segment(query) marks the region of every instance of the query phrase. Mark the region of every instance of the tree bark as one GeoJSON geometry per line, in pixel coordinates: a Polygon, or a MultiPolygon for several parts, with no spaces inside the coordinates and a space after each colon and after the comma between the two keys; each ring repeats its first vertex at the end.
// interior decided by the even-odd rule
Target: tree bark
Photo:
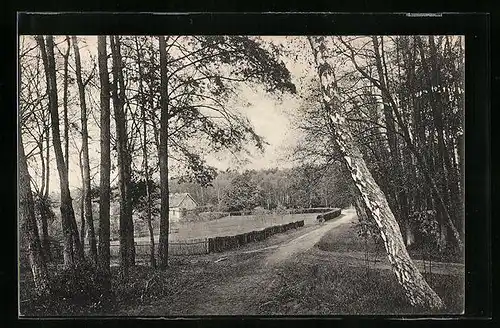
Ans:
{"type": "Polygon", "coordinates": [[[45,173],[46,167],[44,155],[44,149],[43,145],[44,139],[43,133],[39,142],[40,156],[41,165],[42,169],[41,178],[41,185],[40,189],[37,194],[38,200],[38,208],[40,216],[41,229],[42,231],[41,238],[41,242],[42,248],[44,255],[46,261],[50,261],[51,256],[50,251],[50,245],[48,237],[48,217],[47,219],[48,211],[45,206],[48,206],[47,200],[44,196],[48,187],[45,183],[46,181],[46,171],[45,173]]]}
{"type": "Polygon", "coordinates": [[[68,175],[69,169],[69,130],[68,107],[68,75],[69,57],[71,48],[70,41],[70,37],[66,36],[67,49],[63,56],[64,62],[63,67],[64,65],[63,86],[63,112],[64,134],[64,159],[66,163],[66,170],[68,175]]]}
{"type": "Polygon", "coordinates": [[[82,181],[82,193],[80,201],[80,223],[81,221],[80,236],[83,253],[85,250],[85,235],[86,231],[85,218],[85,201],[84,196],[85,182],[83,170],[83,163],[82,154],[83,150],[82,148],[79,152],[79,159],[80,173],[82,181]]]}
{"type": "Polygon", "coordinates": [[[139,75],[139,91],[141,115],[143,128],[143,139],[142,143],[143,159],[143,167],[145,176],[146,184],[146,191],[147,203],[146,207],[147,213],[147,218],[146,218],[150,236],[150,263],[153,268],[156,268],[155,246],[154,235],[154,230],[152,224],[152,212],[151,195],[149,185],[150,178],[149,171],[149,166],[147,144],[147,124],[146,113],[144,103],[143,74],[141,64],[140,52],[138,42],[136,37],[136,47],[138,59],[137,63],[138,67],[139,75]]]}
{"type": "Polygon", "coordinates": [[[44,130],[46,146],[45,144],[46,158],[45,165],[46,163],[45,174],[45,186],[43,195],[41,195],[46,203],[42,210],[42,234],[41,238],[42,242],[42,247],[47,261],[52,261],[52,253],[50,247],[50,243],[48,229],[48,220],[47,216],[49,215],[48,211],[50,210],[49,206],[51,206],[49,197],[50,169],[50,112],[49,115],[44,114],[45,122],[44,130]]]}
{"type": "Polygon", "coordinates": [[[76,223],[74,211],[69,187],[68,174],[61,145],[59,125],[59,119],[57,95],[57,89],[55,63],[53,50],[54,44],[52,36],[47,36],[47,47],[42,36],[37,36],[36,38],[39,45],[41,47],[42,57],[44,64],[49,97],[49,107],[51,115],[53,143],[60,183],[61,201],[61,209],[62,226],[64,234],[64,263],[65,267],[70,268],[77,266],[84,260],[84,255],[81,251],[81,244],[76,223]]]}
{"type": "Polygon", "coordinates": [[[76,79],[78,87],[81,112],[82,146],[83,181],[83,197],[85,213],[85,218],[92,262],[97,266],[97,249],[93,218],[91,192],[90,171],[89,156],[87,118],[87,109],[85,95],[85,86],[83,82],[81,70],[81,60],[76,36],[72,36],[73,45],[75,57],[75,63],[76,79]]]}
{"type": "Polygon", "coordinates": [[[100,104],[101,108],[100,113],[100,151],[100,185],[99,208],[99,238],[98,265],[99,269],[105,276],[105,281],[110,282],[110,192],[110,172],[111,168],[110,147],[110,89],[108,67],[107,61],[106,36],[98,36],[98,58],[100,82],[100,104]]]}
{"type": "Polygon", "coordinates": [[[49,195],[50,171],[50,122],[49,118],[47,118],[46,135],[46,148],[45,146],[46,152],[46,172],[45,170],[46,176],[46,187],[44,192],[44,196],[48,199],[49,195]]]}
{"type": "Polygon", "coordinates": [[[331,112],[329,117],[334,128],[335,139],[350,173],[352,179],[360,193],[364,203],[380,229],[380,234],[383,241],[391,264],[398,281],[403,288],[408,299],[412,305],[435,309],[443,308],[443,303],[439,296],[430,288],[408,255],[399,227],[383,193],[375,182],[365,163],[346,122],[344,115],[335,102],[336,94],[336,83],[333,70],[326,60],[323,54],[325,47],[320,37],[308,37],[315,59],[316,66],[321,83],[323,99],[331,112]]]}
{"type": "Polygon", "coordinates": [[[44,259],[36,222],[33,197],[30,182],[30,178],[21,135],[19,132],[18,148],[19,164],[19,218],[22,232],[27,241],[28,249],[28,254],[32,275],[34,281],[36,293],[40,295],[48,295],[50,292],[47,267],[44,259]]]}
{"type": "Polygon", "coordinates": [[[120,51],[120,43],[118,35],[111,38],[111,45],[113,64],[113,83],[112,94],[117,140],[118,165],[119,177],[120,203],[120,212],[119,216],[120,226],[120,266],[124,275],[128,277],[128,271],[130,267],[135,265],[134,227],[133,228],[132,211],[130,198],[130,159],[127,147],[127,138],[126,119],[124,109],[124,91],[122,69],[122,59],[120,51]]]}
{"type": "MultiPolygon", "coordinates": [[[[408,204],[407,195],[402,185],[401,177],[402,177],[403,168],[396,132],[395,122],[390,104],[390,101],[385,93],[382,94],[383,102],[383,107],[384,117],[387,129],[387,138],[390,152],[390,160],[392,168],[395,172],[395,174],[390,174],[395,178],[390,177],[390,189],[394,194],[398,208],[399,220],[398,220],[401,227],[405,227],[408,225],[408,204]],[[398,188],[400,191],[396,192],[398,188]]],[[[378,36],[373,36],[372,39],[374,48],[377,70],[381,86],[389,91],[389,86],[387,82],[388,78],[382,64],[384,56],[383,47],[382,48],[382,54],[379,50],[378,36]]],[[[408,243],[408,237],[405,228],[404,233],[406,242],[408,243]]]]}
{"type": "Polygon", "coordinates": [[[160,129],[160,140],[159,159],[160,173],[161,203],[160,226],[159,249],[159,262],[160,268],[168,268],[169,223],[169,200],[168,177],[168,152],[167,148],[168,128],[168,111],[167,68],[167,63],[166,44],[164,36],[159,36],[160,66],[160,88],[161,106],[160,129]]]}

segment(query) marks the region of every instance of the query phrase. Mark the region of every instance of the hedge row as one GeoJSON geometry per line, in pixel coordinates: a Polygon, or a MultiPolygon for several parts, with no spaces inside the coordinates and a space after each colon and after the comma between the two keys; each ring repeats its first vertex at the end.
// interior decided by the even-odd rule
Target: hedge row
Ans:
{"type": "Polygon", "coordinates": [[[292,222],[287,224],[279,225],[266,228],[262,230],[256,231],[252,231],[247,233],[239,234],[234,236],[216,237],[208,239],[209,243],[209,252],[221,252],[236,248],[249,243],[263,240],[274,234],[281,233],[291,229],[295,229],[304,226],[304,221],[302,220],[300,221],[292,222]]]}
{"type": "Polygon", "coordinates": [[[337,208],[325,213],[323,213],[317,216],[317,220],[327,221],[333,219],[337,217],[341,214],[341,209],[339,209],[337,208]]]}

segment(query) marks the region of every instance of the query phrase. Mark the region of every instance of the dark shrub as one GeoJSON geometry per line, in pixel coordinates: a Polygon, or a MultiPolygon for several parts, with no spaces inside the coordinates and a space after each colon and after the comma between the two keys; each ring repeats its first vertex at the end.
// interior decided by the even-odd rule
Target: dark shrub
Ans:
{"type": "Polygon", "coordinates": [[[103,296],[107,295],[107,290],[105,280],[103,279],[103,275],[99,274],[90,263],[85,262],[75,269],[64,269],[54,275],[52,283],[52,297],[53,299],[81,306],[83,306],[95,304],[102,300],[103,296]]]}

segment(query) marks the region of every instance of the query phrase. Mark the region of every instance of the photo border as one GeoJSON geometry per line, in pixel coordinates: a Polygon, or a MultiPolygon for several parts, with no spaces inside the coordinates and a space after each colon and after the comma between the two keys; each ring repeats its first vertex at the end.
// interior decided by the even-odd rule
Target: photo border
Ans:
{"type": "MultiPolygon", "coordinates": [[[[466,210],[465,216],[466,238],[466,293],[465,314],[458,316],[436,315],[431,318],[483,318],[492,316],[491,238],[493,232],[491,228],[490,177],[490,95],[490,37],[489,33],[490,15],[483,13],[445,13],[438,15],[408,15],[404,13],[376,13],[364,14],[330,13],[175,13],[168,14],[147,13],[18,13],[17,34],[63,34],[86,35],[118,34],[125,35],[191,34],[302,35],[439,35],[447,34],[466,35],[466,78],[465,180],[466,188],[465,192],[466,210]]],[[[395,315],[359,316],[279,316],[269,317],[253,316],[235,317],[241,319],[312,319],[357,318],[422,319],[422,316],[395,315]]],[[[133,317],[85,317],[88,321],[117,318],[121,320],[135,319],[133,317]]],[[[228,318],[216,316],[203,316],[188,320],[228,318]]],[[[20,320],[32,320],[22,316],[20,320]]],[[[17,279],[17,256],[15,274],[17,279]]],[[[36,318],[36,320],[51,320],[44,318],[36,318]]],[[[164,317],[172,320],[176,317],[164,317]]]]}

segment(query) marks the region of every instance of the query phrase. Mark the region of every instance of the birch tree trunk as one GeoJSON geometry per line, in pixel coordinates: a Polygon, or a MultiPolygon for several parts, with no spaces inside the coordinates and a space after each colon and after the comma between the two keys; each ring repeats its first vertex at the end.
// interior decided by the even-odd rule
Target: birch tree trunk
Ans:
{"type": "Polygon", "coordinates": [[[81,248],[81,242],[78,233],[72,201],[69,186],[67,167],[65,162],[61,144],[59,125],[59,117],[57,95],[57,89],[55,63],[53,50],[54,44],[52,36],[47,36],[47,47],[42,36],[37,36],[36,38],[41,50],[46,75],[49,98],[49,106],[51,117],[52,137],[57,167],[59,175],[61,198],[61,211],[62,225],[64,236],[64,265],[68,268],[74,267],[81,263],[84,259],[84,255],[81,248]]]}
{"type": "Polygon", "coordinates": [[[110,149],[110,90],[108,66],[107,61],[106,36],[98,36],[98,59],[100,82],[100,103],[101,107],[100,114],[100,186],[99,213],[99,238],[98,265],[99,269],[105,276],[107,282],[109,282],[110,274],[110,172],[111,168],[110,149]]]}
{"type": "Polygon", "coordinates": [[[31,190],[30,179],[24,148],[22,143],[21,136],[19,136],[18,144],[19,174],[19,218],[22,232],[27,241],[28,249],[28,255],[36,291],[40,295],[46,295],[50,293],[47,267],[43,257],[42,249],[35,217],[34,204],[33,198],[31,190]]]}
{"type": "Polygon", "coordinates": [[[160,142],[159,157],[160,175],[161,197],[160,231],[159,246],[159,262],[160,268],[166,268],[168,267],[169,211],[168,169],[167,147],[168,129],[168,108],[167,75],[166,40],[164,36],[159,36],[160,64],[160,88],[161,106],[160,129],[160,142]]]}
{"type": "Polygon", "coordinates": [[[410,303],[415,306],[421,306],[432,309],[439,309],[443,307],[443,303],[439,296],[431,289],[415,266],[408,254],[397,222],[388,204],[385,196],[371,175],[350,131],[340,107],[335,103],[336,93],[336,83],[334,73],[324,56],[325,46],[323,42],[323,37],[308,37],[315,58],[315,62],[321,84],[323,99],[330,111],[330,120],[334,128],[335,140],[354,183],[359,192],[366,207],[377,224],[393,270],[410,303]]]}
{"type": "MultiPolygon", "coordinates": [[[[97,262],[97,250],[95,233],[93,220],[91,192],[89,155],[87,119],[87,108],[85,96],[85,86],[82,78],[80,54],[77,41],[76,36],[72,36],[72,40],[75,57],[75,63],[76,79],[78,87],[81,112],[82,146],[83,181],[83,197],[85,218],[87,229],[87,234],[90,246],[90,253],[92,261],[96,266],[97,262]]],[[[82,239],[82,244],[84,243],[82,239]]]]}

